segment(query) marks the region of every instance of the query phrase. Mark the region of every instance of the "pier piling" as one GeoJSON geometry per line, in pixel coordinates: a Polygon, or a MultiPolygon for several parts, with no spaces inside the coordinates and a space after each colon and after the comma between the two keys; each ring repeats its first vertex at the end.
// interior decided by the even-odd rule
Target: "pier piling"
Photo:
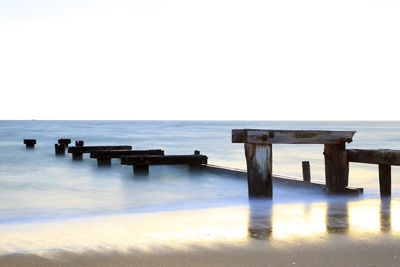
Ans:
{"type": "Polygon", "coordinates": [[[379,164],[379,175],[380,193],[381,197],[386,197],[391,196],[391,165],[383,164],[379,164]]]}
{"type": "Polygon", "coordinates": [[[71,139],[58,139],[58,144],[62,145],[61,144],[65,146],[63,147],[69,147],[67,146],[71,143],[71,139]]]}
{"type": "Polygon", "coordinates": [[[24,144],[25,144],[27,149],[33,149],[36,143],[36,139],[24,139],[24,144]]]}
{"type": "Polygon", "coordinates": [[[272,144],[323,144],[325,147],[325,161],[326,187],[328,192],[337,193],[345,192],[348,181],[348,166],[347,155],[345,147],[345,142],[351,142],[355,131],[326,131],[304,130],[291,130],[247,129],[232,129],[232,143],[244,143],[247,167],[248,181],[249,198],[258,197],[272,198],[272,144]]]}
{"type": "Polygon", "coordinates": [[[65,144],[55,144],[55,154],[58,155],[65,155],[65,144]]]}
{"type": "Polygon", "coordinates": [[[141,165],[133,165],[133,171],[134,175],[148,175],[149,173],[149,166],[148,164],[145,164],[141,165]]]}
{"type": "Polygon", "coordinates": [[[345,189],[348,184],[349,167],[348,163],[347,154],[345,147],[345,143],[338,144],[324,144],[325,169],[325,173],[327,190],[330,193],[341,193],[345,192],[345,189]]]}
{"type": "Polygon", "coordinates": [[[312,181],[311,180],[310,168],[310,164],[309,161],[303,161],[302,164],[303,180],[303,181],[308,182],[312,181]]]}
{"type": "Polygon", "coordinates": [[[400,150],[379,149],[375,150],[365,149],[347,149],[348,162],[354,162],[372,164],[378,164],[379,174],[380,193],[381,197],[391,197],[391,165],[400,166],[400,150]]]}
{"type": "Polygon", "coordinates": [[[272,187],[272,144],[261,145],[245,143],[244,145],[245,149],[245,153],[248,173],[248,193],[250,197],[257,198],[272,198],[273,194],[272,187]]]}
{"type": "Polygon", "coordinates": [[[84,141],[75,141],[75,146],[78,146],[76,147],[80,146],[84,146],[84,141]]]}

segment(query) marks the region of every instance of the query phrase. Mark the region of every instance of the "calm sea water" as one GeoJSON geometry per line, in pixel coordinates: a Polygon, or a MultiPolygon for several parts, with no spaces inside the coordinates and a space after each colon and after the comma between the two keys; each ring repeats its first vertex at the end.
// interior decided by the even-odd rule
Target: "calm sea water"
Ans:
{"type": "MultiPolygon", "coordinates": [[[[54,145],[59,138],[71,138],[73,142],[77,140],[84,140],[86,145],[132,145],[134,149],[163,149],[166,154],[192,154],[194,150],[199,150],[209,157],[209,163],[245,169],[245,162],[243,144],[231,144],[231,130],[237,128],[302,129],[327,130],[357,130],[353,143],[349,144],[348,148],[374,148],[400,149],[400,122],[377,122],[251,121],[0,121],[0,223],[19,221],[44,220],[106,214],[187,209],[247,204],[247,185],[245,180],[204,172],[198,173],[185,166],[151,166],[149,176],[145,178],[134,177],[132,167],[119,165],[119,160],[113,160],[111,168],[98,168],[96,161],[85,154],[83,161],[72,161],[70,153],[59,157],[54,156],[54,145]],[[38,140],[35,149],[27,150],[23,144],[23,138],[34,138],[38,140]]],[[[274,145],[273,154],[273,173],[301,177],[301,161],[310,160],[312,180],[324,181],[323,145],[274,145]]],[[[358,164],[350,164],[350,185],[365,187],[365,198],[379,197],[378,169],[376,165],[358,164]]],[[[400,196],[400,170],[396,167],[392,167],[392,193],[394,197],[400,196]]],[[[290,199],[289,194],[279,192],[281,197],[275,201],[284,201],[290,199]]],[[[305,199],[290,200],[301,202],[305,199]]]]}

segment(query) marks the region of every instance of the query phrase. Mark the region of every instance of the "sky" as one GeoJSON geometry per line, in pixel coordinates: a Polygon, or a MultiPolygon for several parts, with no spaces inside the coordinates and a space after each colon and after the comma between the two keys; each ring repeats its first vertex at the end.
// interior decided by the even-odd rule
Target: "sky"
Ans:
{"type": "Polygon", "coordinates": [[[113,119],[128,120],[147,119],[222,120],[399,120],[400,60],[400,1],[389,0],[163,0],[0,0],[0,119],[113,119]]]}

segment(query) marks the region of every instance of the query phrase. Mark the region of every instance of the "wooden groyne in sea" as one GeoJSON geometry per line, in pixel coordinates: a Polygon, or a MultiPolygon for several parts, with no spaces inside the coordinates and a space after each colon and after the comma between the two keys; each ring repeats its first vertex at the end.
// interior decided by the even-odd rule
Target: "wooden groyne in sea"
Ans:
{"type": "MultiPolygon", "coordinates": [[[[132,165],[134,174],[148,174],[150,165],[170,165],[185,164],[195,166],[201,166],[209,170],[233,174],[247,177],[249,198],[273,198],[273,181],[284,181],[299,186],[306,186],[323,187],[329,194],[363,194],[363,188],[348,187],[349,171],[349,162],[375,164],[379,165],[379,180],[381,197],[387,197],[391,195],[391,165],[400,165],[400,151],[390,150],[346,149],[346,143],[352,142],[355,131],[331,131],[297,130],[244,129],[233,129],[232,134],[232,143],[244,143],[244,148],[247,167],[246,171],[208,164],[208,157],[195,150],[193,154],[183,155],[165,155],[163,150],[159,149],[141,150],[132,150],[132,146],[127,145],[119,146],[84,146],[84,141],[76,141],[75,146],[69,147],[71,139],[59,139],[55,147],[55,155],[65,155],[66,148],[74,160],[82,160],[84,152],[90,154],[90,158],[96,159],[99,166],[110,166],[112,158],[119,158],[122,165],[132,165]],[[310,166],[308,161],[302,161],[303,179],[297,179],[275,175],[272,175],[272,144],[324,144],[325,172],[325,183],[311,182],[310,166]]],[[[33,148],[36,143],[36,139],[24,139],[27,148],[33,148]]]]}
{"type": "MultiPolygon", "coordinates": [[[[381,197],[391,196],[391,165],[400,165],[400,151],[390,150],[378,150],[346,149],[346,143],[352,142],[355,131],[325,131],[303,130],[280,130],[258,129],[234,129],[232,132],[232,143],[244,143],[244,147],[247,165],[248,187],[250,197],[259,197],[272,198],[273,193],[272,168],[272,144],[324,144],[325,173],[326,189],[328,193],[334,193],[339,194],[348,192],[354,190],[360,190],[348,187],[349,168],[349,162],[354,162],[374,164],[378,164],[379,168],[379,180],[381,197]]],[[[309,182],[309,164],[303,162],[303,176],[305,181],[309,182]]]]}

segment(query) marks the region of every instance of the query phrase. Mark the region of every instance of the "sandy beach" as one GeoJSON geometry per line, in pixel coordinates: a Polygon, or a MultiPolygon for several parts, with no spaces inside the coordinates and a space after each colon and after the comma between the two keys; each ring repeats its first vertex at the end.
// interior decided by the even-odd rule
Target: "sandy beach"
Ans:
{"type": "Polygon", "coordinates": [[[336,237],[324,242],[316,244],[301,240],[294,243],[285,243],[280,246],[272,246],[259,241],[244,247],[221,245],[216,245],[212,248],[194,246],[184,250],[175,250],[161,247],[153,249],[149,252],[137,251],[133,250],[124,252],[116,251],[90,251],[80,252],[56,251],[44,256],[32,254],[14,254],[0,257],[0,266],[400,266],[400,241],[387,238],[377,238],[372,241],[352,240],[340,237],[336,237]]]}
{"type": "Polygon", "coordinates": [[[393,201],[389,211],[381,212],[379,199],[348,202],[346,210],[341,210],[341,205],[333,207],[325,203],[299,204],[277,204],[272,207],[273,213],[258,212],[245,206],[236,206],[220,208],[138,214],[130,214],[71,219],[64,221],[24,223],[0,227],[0,232],[2,236],[0,266],[294,266],[398,266],[400,262],[400,222],[398,218],[399,201],[393,201]]]}

